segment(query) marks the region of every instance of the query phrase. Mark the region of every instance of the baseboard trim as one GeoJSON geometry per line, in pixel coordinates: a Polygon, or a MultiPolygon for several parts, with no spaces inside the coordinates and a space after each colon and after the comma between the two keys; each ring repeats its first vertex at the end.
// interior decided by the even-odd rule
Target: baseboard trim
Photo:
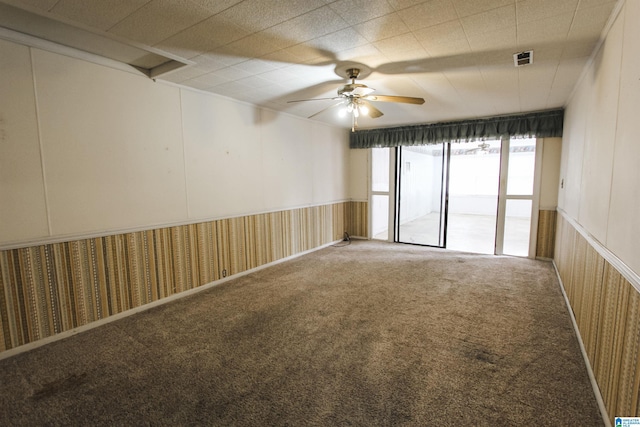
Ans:
{"type": "Polygon", "coordinates": [[[133,315],[180,299],[207,290],[231,280],[233,280],[264,269],[334,245],[342,241],[341,239],[271,262],[203,285],[151,302],[147,304],[124,311],[79,327],[75,328],[29,343],[0,352],[0,360],[4,360],[46,345],[90,330],[107,324],[133,315]]]}
{"type": "Polygon", "coordinates": [[[555,261],[552,260],[552,262],[566,306],[570,316],[572,323],[579,345],[592,387],[603,420],[606,427],[612,427],[612,425],[597,382],[588,358],[580,332],[569,300],[567,295],[555,261]]]}

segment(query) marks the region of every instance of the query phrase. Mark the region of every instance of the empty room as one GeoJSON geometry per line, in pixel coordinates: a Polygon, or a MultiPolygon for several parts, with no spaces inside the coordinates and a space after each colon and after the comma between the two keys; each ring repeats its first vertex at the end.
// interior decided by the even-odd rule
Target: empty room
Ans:
{"type": "Polygon", "coordinates": [[[640,425],[640,138],[631,130],[640,116],[640,2],[636,0],[301,0],[0,0],[0,425],[451,426],[463,425],[596,426],[640,425]]]}

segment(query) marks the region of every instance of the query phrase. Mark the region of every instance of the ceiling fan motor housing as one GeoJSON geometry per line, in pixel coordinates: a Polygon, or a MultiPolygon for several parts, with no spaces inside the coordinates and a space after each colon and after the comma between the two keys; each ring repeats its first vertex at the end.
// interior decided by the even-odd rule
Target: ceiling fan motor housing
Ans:
{"type": "Polygon", "coordinates": [[[337,89],[338,96],[345,96],[349,97],[354,96],[363,96],[368,94],[374,91],[374,90],[363,84],[359,84],[355,83],[355,79],[359,76],[360,72],[360,68],[350,68],[346,70],[347,78],[351,79],[351,83],[345,85],[337,89]]]}
{"type": "Polygon", "coordinates": [[[358,78],[358,77],[360,73],[360,69],[356,68],[350,68],[346,70],[346,71],[348,78],[353,80],[354,79],[358,78]]]}

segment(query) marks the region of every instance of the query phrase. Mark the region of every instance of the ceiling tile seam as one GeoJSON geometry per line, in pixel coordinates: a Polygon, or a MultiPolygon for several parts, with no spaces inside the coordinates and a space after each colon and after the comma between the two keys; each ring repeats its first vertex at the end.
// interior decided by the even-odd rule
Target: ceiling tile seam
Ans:
{"type": "Polygon", "coordinates": [[[549,101],[551,97],[553,87],[557,77],[559,68],[560,66],[560,62],[559,60],[557,64],[555,67],[554,74],[549,87],[549,91],[546,98],[545,103],[545,105],[548,109],[549,105],[549,101]]]}
{"type": "Polygon", "coordinates": [[[519,47],[520,45],[519,34],[519,29],[518,22],[519,10],[518,3],[516,0],[515,5],[515,23],[516,43],[516,47],[519,47]]]}
{"type": "MultiPolygon", "coordinates": [[[[259,31],[254,31],[253,33],[249,33],[245,36],[227,43],[219,46],[213,50],[202,52],[202,54],[217,53],[215,49],[224,48],[253,36],[290,21],[306,14],[311,13],[326,6],[325,5],[303,13],[259,31]]],[[[248,57],[243,61],[238,63],[243,63],[253,59],[261,59],[278,52],[280,52],[293,47],[303,45],[314,40],[334,34],[347,28],[352,28],[341,16],[340,18],[346,26],[346,27],[336,31],[322,35],[322,36],[306,40],[281,48],[275,50],[256,57],[248,57]]],[[[190,26],[176,33],[157,43],[160,44],[172,37],[174,37],[191,28],[193,26],[190,26]]],[[[206,20],[225,12],[223,10],[219,13],[213,14],[193,25],[194,26],[206,20]]],[[[231,8],[241,3],[238,3],[230,7],[231,8]]],[[[231,24],[236,25],[235,23],[229,21],[231,24]]]]}
{"type": "MultiPolygon", "coordinates": [[[[394,38],[406,36],[410,34],[415,40],[415,41],[419,43],[421,47],[425,48],[424,47],[421,42],[420,42],[416,36],[414,31],[413,30],[409,30],[409,31],[403,33],[377,40],[374,42],[368,41],[368,44],[372,45],[374,47],[379,50],[380,49],[375,46],[375,44],[393,39],[394,38]]],[[[387,57],[387,54],[383,56],[387,57]]],[[[363,36],[363,38],[365,38],[366,39],[367,38],[363,36]]]]}
{"type": "MultiPolygon", "coordinates": [[[[482,15],[484,13],[491,12],[492,10],[501,9],[504,7],[506,8],[509,5],[501,5],[503,6],[498,6],[483,10],[480,12],[470,14],[472,15],[467,15],[460,17],[459,15],[459,19],[466,18],[470,18],[478,15],[482,15]]],[[[518,8],[518,4],[517,2],[513,4],[515,5],[516,9],[518,8]]],[[[455,8],[455,3],[454,6],[455,8]]],[[[457,14],[457,9],[456,12],[457,14]]],[[[516,20],[517,23],[517,18],[516,20]]],[[[517,13],[516,16],[517,17],[517,13]]]]}
{"type": "MultiPolygon", "coordinates": [[[[240,2],[233,4],[226,8],[220,11],[215,13],[213,12],[201,20],[188,27],[187,27],[180,31],[171,35],[164,39],[159,41],[154,45],[157,45],[164,42],[168,39],[177,35],[191,28],[212,17],[220,14],[248,0],[244,0],[240,2]]],[[[149,0],[141,5],[136,9],[129,14],[125,16],[109,28],[104,31],[109,32],[123,21],[143,8],[150,4],[154,0],[149,0]]],[[[189,0],[193,4],[202,8],[207,9],[207,6],[202,6],[194,2],[189,0]]],[[[64,0],[59,0],[56,5],[62,1],[64,0]]]]}
{"type": "MultiPolygon", "coordinates": [[[[327,37],[334,35],[340,32],[348,29],[352,29],[354,31],[359,34],[352,26],[348,26],[348,27],[329,33],[323,35],[303,42],[298,43],[288,47],[292,47],[302,45],[307,45],[307,44],[318,40],[327,37]]],[[[363,46],[367,44],[373,44],[366,39],[363,35],[362,37],[367,42],[362,44],[357,45],[333,52],[330,52],[335,54],[341,52],[346,51],[363,46]]]]}
{"type": "Polygon", "coordinates": [[[132,12],[125,16],[113,25],[107,29],[106,28],[105,33],[110,33],[111,30],[116,26],[129,17],[148,5],[153,0],[148,0],[148,1],[143,4],[142,4],[136,9],[132,11],[132,12]]]}
{"type": "Polygon", "coordinates": [[[471,46],[469,42],[468,37],[461,22],[459,18],[447,21],[421,28],[417,30],[410,30],[410,31],[414,37],[418,42],[422,48],[426,51],[429,57],[435,58],[439,57],[430,51],[424,44],[416,35],[415,33],[429,28],[454,22],[458,22],[462,28],[465,36],[465,40],[467,43],[467,47],[472,50],[471,46]]]}
{"type": "MultiPolygon", "coordinates": [[[[230,9],[239,5],[249,0],[242,0],[242,1],[235,3],[229,6],[224,9],[214,13],[210,16],[214,16],[225,12],[230,9]]],[[[198,6],[204,7],[205,9],[208,7],[204,6],[201,6],[201,5],[190,0],[190,2],[198,6]]]]}
{"type": "MultiPolygon", "coordinates": [[[[278,49],[278,51],[286,49],[295,46],[301,45],[313,40],[333,34],[348,28],[354,28],[342,17],[336,13],[336,14],[340,19],[346,26],[345,27],[331,33],[326,33],[321,36],[313,38],[300,41],[297,43],[287,46],[288,47],[278,49]]],[[[242,40],[252,35],[261,33],[270,29],[286,23],[293,20],[305,15],[316,11],[317,10],[321,9],[326,6],[322,6],[317,8],[293,17],[284,21],[279,22],[276,24],[264,29],[257,32],[252,33],[247,36],[237,41],[242,40]]],[[[363,34],[357,33],[361,35],[363,34]]]]}
{"type": "MultiPolygon", "coordinates": [[[[448,21],[437,23],[439,24],[430,25],[414,30],[407,24],[400,14],[397,14],[401,22],[409,29],[408,33],[398,34],[403,35],[410,33],[417,41],[427,54],[431,58],[438,57],[431,53],[427,47],[420,40],[416,35],[416,32],[424,30],[424,29],[434,27],[440,25],[446,24],[450,22],[460,22],[460,26],[462,26],[458,12],[455,7],[455,2],[453,5],[454,10],[456,13],[457,19],[452,19],[448,21]]],[[[414,6],[410,6],[402,9],[396,9],[396,13],[401,10],[405,10],[414,6]]],[[[377,40],[380,41],[385,40],[399,36],[397,35],[385,39],[377,40]]],[[[467,44],[470,50],[472,48],[467,39],[467,44]]],[[[389,59],[386,54],[385,58],[389,59]]],[[[465,39],[467,36],[465,32],[465,39]]]]}
{"type": "MultiPolygon", "coordinates": [[[[153,45],[154,47],[163,43],[169,39],[173,37],[177,36],[190,29],[213,17],[218,15],[248,0],[243,0],[242,2],[236,3],[216,13],[212,12],[206,16],[202,19],[183,29],[175,33],[171,34],[167,37],[157,42],[153,45]]],[[[110,33],[112,29],[118,25],[123,21],[143,8],[150,4],[154,0],[149,0],[133,11],[108,28],[105,32],[110,33]]],[[[204,6],[202,6],[189,0],[188,1],[196,6],[200,6],[204,9],[208,9],[204,6]]]]}
{"type": "MultiPolygon", "coordinates": [[[[454,2],[454,10],[456,10],[456,14],[458,15],[458,19],[474,17],[488,12],[494,11],[494,10],[507,7],[509,5],[504,5],[493,7],[486,9],[482,10],[482,11],[461,17],[459,15],[454,2]]],[[[513,3],[517,9],[517,2],[513,3]]]]}
{"type": "MultiPolygon", "coordinates": [[[[414,37],[414,38],[418,39],[417,38],[414,33],[414,31],[410,29],[409,25],[405,21],[399,13],[396,13],[400,10],[404,10],[405,9],[400,9],[395,12],[397,16],[400,21],[405,27],[409,29],[409,33],[410,31],[414,37]]],[[[394,10],[396,8],[392,6],[394,5],[390,5],[394,10]]],[[[407,33],[404,33],[400,35],[403,35],[407,33]]],[[[419,44],[422,45],[422,43],[419,44]]],[[[407,9],[409,8],[404,8],[407,9]]],[[[386,39],[381,39],[384,40],[386,39]]]]}
{"type": "Polygon", "coordinates": [[[452,2],[453,8],[456,13],[456,15],[459,22],[461,19],[460,13],[457,9],[456,4],[455,2],[452,2]]]}
{"type": "MultiPolygon", "coordinates": [[[[241,70],[237,66],[254,60],[260,60],[269,62],[272,61],[268,59],[264,59],[271,55],[276,54],[285,50],[286,49],[280,49],[273,52],[268,53],[264,55],[253,58],[248,58],[245,60],[228,66],[220,69],[225,69],[230,68],[236,70],[236,69],[241,70]]],[[[271,73],[275,71],[284,69],[286,66],[274,69],[264,70],[256,72],[242,70],[250,74],[248,76],[244,76],[241,78],[232,81],[239,81],[246,78],[253,77],[259,77],[265,74],[271,73]]],[[[300,63],[294,65],[307,65],[300,57],[299,59],[300,63]]],[[[307,62],[313,61],[312,59],[307,62]]],[[[266,80],[264,77],[260,77],[266,80]]],[[[276,84],[274,83],[269,86],[276,84]]]]}
{"type": "MultiPolygon", "coordinates": [[[[489,93],[489,89],[486,81],[484,75],[481,70],[476,64],[474,67],[477,71],[483,84],[484,90],[485,93],[489,93]]],[[[492,103],[491,107],[494,111],[494,113],[496,112],[495,107],[492,103]]],[[[489,102],[489,100],[484,101],[487,102],[489,102]]]]}
{"type": "Polygon", "coordinates": [[[519,111],[523,111],[523,105],[521,85],[521,80],[520,75],[522,71],[522,67],[518,67],[516,71],[517,71],[518,85],[518,101],[519,111]]]}
{"type": "Polygon", "coordinates": [[[446,80],[453,89],[458,97],[458,99],[462,101],[463,99],[463,98],[458,90],[458,89],[451,81],[445,72],[441,72],[443,73],[440,73],[446,80]]]}
{"type": "MultiPolygon", "coordinates": [[[[314,12],[325,7],[329,7],[329,3],[307,11],[299,14],[283,21],[281,21],[271,26],[258,31],[254,31],[248,35],[236,41],[242,40],[252,35],[261,33],[268,30],[291,21],[300,17],[314,12]]],[[[343,21],[346,26],[340,30],[336,31],[337,32],[352,27],[343,17],[336,13],[337,16],[343,21]]],[[[309,39],[295,44],[288,47],[299,45],[314,39],[309,39]]],[[[324,37],[334,33],[328,33],[320,37],[324,37]]],[[[240,2],[230,7],[230,8],[240,4],[240,2]]],[[[244,0],[243,2],[250,1],[248,0],[244,0]]],[[[218,15],[216,14],[211,16],[218,15]]],[[[224,10],[228,10],[228,8],[224,10]]],[[[235,25],[235,23],[231,22],[235,25]]],[[[220,12],[221,13],[225,11],[220,12]]]]}
{"type": "MultiPolygon", "coordinates": [[[[406,10],[427,2],[432,1],[430,0],[424,0],[421,2],[412,4],[406,7],[403,7],[397,8],[394,6],[390,4],[391,8],[395,10],[395,12],[398,12],[406,10]]],[[[455,5],[454,3],[454,7],[455,9],[455,5]]],[[[456,13],[457,15],[457,10],[456,13]]]]}
{"type": "MultiPolygon", "coordinates": [[[[583,0],[579,0],[575,7],[571,21],[571,24],[569,25],[569,29],[566,34],[564,40],[565,42],[562,47],[560,58],[564,58],[565,51],[567,48],[566,42],[568,39],[570,33],[573,28],[576,21],[576,17],[578,12],[579,6],[583,0]]],[[[554,76],[554,81],[555,79],[555,74],[554,76]]]]}
{"type": "MultiPolygon", "coordinates": [[[[303,46],[307,43],[303,42],[297,44],[289,46],[285,48],[280,48],[275,51],[267,53],[263,55],[252,58],[248,58],[244,61],[242,61],[234,65],[244,64],[244,63],[254,59],[262,60],[270,62],[275,61],[267,58],[270,56],[276,54],[280,52],[286,52],[287,50],[297,46],[303,46]]],[[[307,60],[303,60],[303,58],[298,55],[289,52],[288,54],[295,57],[299,61],[298,65],[305,65],[313,62],[316,59],[307,60]]],[[[270,72],[275,70],[268,70],[258,74],[262,74],[270,72]]],[[[291,65],[297,65],[293,63],[292,63],[288,63],[291,65]]],[[[288,66],[278,68],[284,68],[289,67],[288,66]]],[[[280,61],[274,60],[278,63],[280,61]]]]}
{"type": "Polygon", "coordinates": [[[403,7],[397,7],[390,3],[389,4],[394,11],[396,12],[400,12],[400,11],[408,9],[417,5],[418,3],[410,5],[411,6],[403,7]]]}
{"type": "Polygon", "coordinates": [[[63,0],[59,0],[55,2],[56,3],[52,5],[47,11],[47,12],[52,13],[53,13],[52,10],[56,8],[62,1],[63,0]]]}
{"type": "MultiPolygon", "coordinates": [[[[382,15],[359,23],[356,25],[360,25],[391,15],[395,15],[409,30],[406,32],[373,41],[368,40],[367,37],[356,29],[355,25],[349,27],[352,28],[371,43],[371,44],[407,34],[410,33],[418,40],[415,33],[423,30],[429,28],[454,22],[460,22],[460,18],[458,13],[455,8],[455,4],[453,4],[456,14],[457,18],[442,22],[440,22],[413,30],[410,27],[398,12],[399,11],[408,9],[414,6],[412,6],[401,9],[395,9],[394,7],[395,12],[382,15]]],[[[498,7],[490,9],[490,10],[497,9],[498,7]]]]}
{"type": "MultiPolygon", "coordinates": [[[[453,3],[454,11],[456,12],[456,16],[458,17],[457,21],[459,24],[465,37],[465,40],[469,49],[469,51],[473,52],[470,41],[469,42],[469,37],[466,30],[465,29],[464,25],[462,23],[460,15],[455,5],[455,3],[453,3]]],[[[449,22],[453,22],[453,20],[451,21],[447,21],[449,22]]]]}
{"type": "Polygon", "coordinates": [[[395,13],[390,13],[370,19],[349,27],[351,28],[364,38],[371,44],[381,41],[389,39],[395,37],[405,35],[413,30],[408,30],[407,32],[384,38],[374,40],[370,40],[363,32],[358,31],[357,26],[361,26],[368,23],[376,20],[382,18],[386,17],[390,15],[396,15],[399,20],[406,26],[406,24],[398,14],[394,12],[395,13]]]}
{"type": "MultiPolygon", "coordinates": [[[[196,22],[189,26],[188,26],[177,32],[169,35],[165,38],[153,44],[154,47],[160,45],[170,39],[179,35],[208,20],[217,15],[218,14],[211,14],[196,22]]],[[[108,31],[109,31],[118,24],[115,24],[115,25],[111,27],[108,31]]],[[[126,19],[126,17],[122,19],[126,19]]]]}

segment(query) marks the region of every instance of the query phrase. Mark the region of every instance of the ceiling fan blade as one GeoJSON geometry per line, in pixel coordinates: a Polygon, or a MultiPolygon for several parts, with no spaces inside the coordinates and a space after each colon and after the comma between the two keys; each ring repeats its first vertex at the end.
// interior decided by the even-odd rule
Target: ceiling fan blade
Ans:
{"type": "Polygon", "coordinates": [[[343,102],[342,101],[323,109],[308,117],[308,118],[312,118],[330,109],[343,104],[343,102]]]}
{"type": "Polygon", "coordinates": [[[425,100],[422,98],[411,97],[401,96],[379,95],[368,95],[361,98],[369,101],[384,102],[395,102],[402,103],[417,104],[419,105],[424,104],[425,100]]]}
{"type": "Polygon", "coordinates": [[[375,107],[369,102],[365,101],[361,101],[361,103],[365,105],[368,109],[369,110],[368,115],[369,117],[373,118],[377,118],[382,116],[383,114],[380,110],[375,107]]]}
{"type": "Polygon", "coordinates": [[[287,101],[287,103],[304,102],[310,101],[327,100],[331,100],[340,99],[340,97],[333,97],[329,98],[314,98],[310,99],[294,100],[287,101]]]}

